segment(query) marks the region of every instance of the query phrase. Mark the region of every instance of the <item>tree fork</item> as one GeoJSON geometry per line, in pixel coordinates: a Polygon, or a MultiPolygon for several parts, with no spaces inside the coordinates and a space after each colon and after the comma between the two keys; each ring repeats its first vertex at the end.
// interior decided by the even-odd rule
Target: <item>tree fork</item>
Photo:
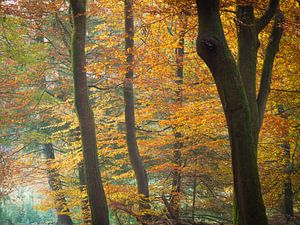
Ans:
{"type": "Polygon", "coordinates": [[[256,157],[256,150],[257,144],[253,129],[253,122],[251,116],[251,110],[247,95],[247,91],[244,85],[242,76],[229,48],[226,42],[220,17],[220,4],[219,0],[197,0],[198,20],[199,24],[198,28],[197,49],[197,53],[205,62],[209,68],[215,80],[222,104],[227,122],[231,146],[232,164],[234,183],[234,188],[236,195],[236,201],[239,211],[241,225],[267,225],[268,223],[261,193],[256,157]]]}

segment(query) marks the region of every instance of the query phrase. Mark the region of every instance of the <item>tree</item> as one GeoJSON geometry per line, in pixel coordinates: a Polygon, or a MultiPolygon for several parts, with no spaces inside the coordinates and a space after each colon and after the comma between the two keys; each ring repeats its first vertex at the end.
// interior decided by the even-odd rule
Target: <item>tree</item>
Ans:
{"type": "Polygon", "coordinates": [[[72,54],[73,74],[75,94],[75,104],[80,125],[82,143],[87,187],[91,211],[92,223],[94,225],[105,225],[109,224],[108,210],[106,198],[103,187],[99,169],[99,163],[97,151],[94,116],[89,101],[87,85],[87,78],[85,70],[86,62],[85,49],[86,27],[86,0],[71,0],[71,4],[73,20],[72,48],[72,54]]]}
{"type": "MultiPolygon", "coordinates": [[[[182,164],[181,149],[183,148],[183,144],[181,139],[183,134],[176,130],[178,128],[174,127],[175,138],[174,149],[174,162],[177,167],[173,172],[172,188],[170,200],[170,204],[173,212],[174,219],[178,224],[180,217],[180,205],[181,183],[181,175],[182,177],[181,170],[182,164]]],[[[179,23],[179,29],[180,29],[178,37],[178,46],[175,50],[176,64],[176,78],[177,90],[175,91],[176,97],[175,101],[179,108],[183,106],[183,89],[182,84],[183,86],[184,70],[183,66],[184,60],[184,45],[185,35],[187,24],[188,14],[188,10],[184,10],[178,17],[179,23]]]]}
{"type": "MultiPolygon", "coordinates": [[[[127,146],[131,164],[133,168],[135,175],[137,183],[138,189],[138,194],[144,195],[146,202],[149,196],[148,181],[147,173],[145,169],[140,155],[136,138],[134,99],[133,81],[133,77],[134,73],[133,68],[134,52],[133,54],[134,42],[134,28],[133,5],[133,0],[124,0],[125,32],[125,49],[127,68],[124,81],[124,91],[125,113],[125,120],[126,134],[127,146]]],[[[142,208],[149,208],[150,206],[146,203],[140,204],[142,208]]]]}
{"type": "Polygon", "coordinates": [[[62,183],[60,179],[59,174],[55,169],[51,168],[51,160],[55,160],[55,156],[53,146],[51,143],[46,143],[48,144],[44,144],[43,149],[44,154],[46,159],[48,160],[47,164],[48,182],[50,187],[53,192],[58,192],[53,194],[55,195],[54,200],[57,214],[57,225],[72,225],[73,223],[71,218],[68,214],[69,210],[66,204],[66,200],[64,194],[60,193],[62,189],[62,183]]]}
{"type": "Polygon", "coordinates": [[[258,135],[263,120],[267,99],[269,92],[273,64],[283,30],[282,24],[283,20],[282,14],[277,11],[279,1],[275,0],[271,0],[269,7],[261,18],[255,20],[253,2],[238,2],[236,14],[236,23],[238,27],[238,57],[237,64],[226,42],[221,20],[220,15],[220,4],[219,0],[197,0],[198,24],[197,53],[205,62],[209,68],[215,80],[226,118],[230,140],[231,148],[235,196],[237,205],[239,212],[240,223],[244,225],[256,224],[261,225],[268,224],[267,218],[261,192],[260,184],[257,165],[257,155],[258,135]],[[273,17],[277,10],[275,21],[268,46],[266,51],[258,96],[256,98],[256,75],[257,51],[259,46],[258,35],[270,21],[273,17]]]}
{"type": "MultiPolygon", "coordinates": [[[[134,23],[134,44],[124,53],[125,38],[124,33],[124,1],[113,0],[109,1],[89,1],[87,12],[85,55],[87,59],[86,74],[90,106],[93,110],[98,151],[102,153],[99,161],[104,189],[110,208],[110,223],[127,224],[137,222],[149,222],[153,224],[200,224],[203,219],[207,222],[227,223],[231,220],[233,192],[229,138],[224,114],[213,77],[208,68],[195,50],[198,21],[195,0],[175,0],[133,1],[134,23]],[[128,156],[124,116],[124,82],[130,80],[134,93],[128,93],[134,101],[134,124],[131,128],[137,133],[129,136],[138,143],[138,152],[144,163],[149,178],[150,202],[142,202],[144,195],[138,194],[136,178],[128,156]],[[141,203],[153,204],[150,209],[141,209],[141,203]],[[135,56],[131,63],[126,63],[126,54],[135,56]],[[131,68],[133,74],[131,79],[124,77],[131,68]],[[188,21],[186,25],[183,13],[188,11],[188,21]]],[[[0,9],[12,14],[1,17],[0,54],[1,80],[0,139],[3,149],[1,186],[6,189],[19,189],[19,185],[38,185],[39,196],[34,188],[34,196],[45,197],[32,209],[33,204],[21,204],[12,211],[7,201],[2,201],[4,216],[11,216],[12,223],[43,221],[57,219],[53,213],[48,213],[47,218],[40,212],[58,207],[48,198],[64,196],[73,221],[90,224],[90,210],[86,186],[79,122],[76,117],[74,103],[71,66],[71,32],[73,25],[69,1],[58,1],[21,0],[17,1],[2,1],[0,9]],[[47,164],[40,156],[40,144],[52,143],[56,156],[49,166],[55,176],[59,176],[62,188],[52,192],[47,184],[47,164]]],[[[280,8],[285,14],[285,34],[280,43],[280,52],[276,53],[270,96],[266,106],[264,122],[258,138],[257,162],[264,204],[268,211],[270,223],[284,217],[280,214],[286,200],[286,218],[294,210],[294,219],[298,216],[300,198],[299,159],[299,62],[299,7],[297,1],[283,1],[280,8]],[[284,112],[280,114],[279,105],[283,106],[284,112]]],[[[239,73],[246,68],[252,71],[253,54],[243,68],[239,69],[242,54],[238,47],[237,31],[242,32],[253,27],[242,20],[240,14],[236,19],[236,1],[221,1],[220,12],[224,33],[233,56],[240,59],[236,66],[239,73]]],[[[257,52],[256,87],[261,73],[268,74],[271,67],[263,66],[263,58],[273,57],[267,46],[272,22],[259,35],[260,46],[257,52]]],[[[269,3],[261,0],[255,2],[255,15],[259,15],[269,3]]],[[[249,45],[254,43],[250,30],[249,45]]],[[[265,84],[271,78],[265,77],[265,84]]]]}

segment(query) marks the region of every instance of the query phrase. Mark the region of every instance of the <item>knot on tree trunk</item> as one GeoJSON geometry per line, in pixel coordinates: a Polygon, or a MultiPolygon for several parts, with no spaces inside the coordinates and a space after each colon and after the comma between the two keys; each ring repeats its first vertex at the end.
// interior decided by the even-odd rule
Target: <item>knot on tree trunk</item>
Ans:
{"type": "Polygon", "coordinates": [[[214,51],[216,49],[217,45],[217,40],[215,38],[211,37],[212,38],[198,38],[197,48],[198,48],[202,49],[206,51],[214,51]]]}
{"type": "Polygon", "coordinates": [[[219,41],[214,37],[200,37],[198,36],[196,44],[196,47],[198,55],[206,61],[207,59],[212,58],[209,56],[214,56],[217,50],[219,45],[219,41]]]}

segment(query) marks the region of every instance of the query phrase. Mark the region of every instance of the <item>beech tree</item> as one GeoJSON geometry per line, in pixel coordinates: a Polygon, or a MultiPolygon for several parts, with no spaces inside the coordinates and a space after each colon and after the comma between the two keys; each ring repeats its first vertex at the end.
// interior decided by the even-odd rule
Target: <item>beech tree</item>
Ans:
{"type": "Polygon", "coordinates": [[[59,193],[62,189],[62,183],[60,179],[59,174],[55,169],[51,168],[51,160],[55,160],[55,156],[53,146],[51,143],[44,144],[43,149],[43,150],[46,160],[48,160],[47,164],[48,182],[51,190],[55,192],[58,192],[56,195],[54,200],[57,214],[57,225],[72,225],[73,223],[71,217],[68,215],[70,211],[69,210],[66,204],[66,199],[64,195],[65,194],[59,193]]]}
{"type": "Polygon", "coordinates": [[[84,165],[86,177],[87,190],[88,194],[91,211],[92,223],[94,225],[105,225],[109,224],[108,210],[106,198],[103,187],[99,167],[99,161],[97,151],[94,116],[89,101],[87,82],[87,78],[85,70],[86,62],[85,48],[86,30],[86,0],[70,0],[73,19],[73,23],[72,46],[71,44],[72,54],[73,74],[75,94],[75,104],[80,125],[84,161],[84,165]]]}
{"type": "MultiPolygon", "coordinates": [[[[134,44],[134,28],[133,5],[133,0],[125,0],[124,3],[125,30],[125,52],[126,56],[127,70],[125,75],[124,86],[124,92],[125,114],[126,136],[127,146],[131,164],[133,168],[135,175],[137,183],[138,189],[138,193],[143,195],[147,198],[149,197],[148,180],[147,174],[145,169],[140,155],[136,138],[135,117],[134,110],[134,101],[133,78],[134,73],[133,66],[133,62],[134,56],[133,52],[134,44]]],[[[141,204],[142,208],[149,208],[149,204],[141,204]]]]}
{"type": "MultiPolygon", "coordinates": [[[[175,126],[174,129],[175,137],[174,150],[173,154],[174,156],[174,162],[177,167],[173,172],[172,185],[172,189],[171,193],[170,202],[172,213],[175,221],[178,223],[180,219],[180,205],[181,183],[181,175],[182,177],[181,171],[182,163],[183,159],[182,158],[180,149],[184,147],[181,139],[183,134],[177,131],[175,126]]],[[[183,102],[183,92],[182,87],[184,75],[184,70],[183,66],[184,60],[184,43],[185,35],[188,19],[188,10],[181,12],[178,17],[179,29],[180,29],[178,37],[178,46],[175,50],[176,66],[176,80],[177,88],[175,92],[176,98],[175,100],[177,105],[182,108],[183,102]]]]}
{"type": "Polygon", "coordinates": [[[258,19],[254,17],[254,1],[237,1],[236,17],[236,21],[238,41],[238,54],[236,62],[226,42],[221,20],[220,15],[220,0],[197,0],[198,24],[197,53],[205,62],[209,68],[215,80],[226,118],[231,145],[232,165],[234,181],[234,188],[240,224],[245,225],[264,225],[268,224],[265,208],[262,197],[257,164],[257,155],[258,135],[263,120],[267,99],[269,94],[272,70],[274,59],[279,47],[279,43],[283,32],[283,17],[278,8],[279,0],[271,0],[268,8],[264,14],[258,19]],[[260,84],[260,88],[257,96],[256,89],[257,53],[259,46],[258,34],[268,25],[276,13],[275,21],[268,45],[266,49],[260,84]]]}
{"type": "Polygon", "coordinates": [[[278,5],[274,0],[262,18],[268,25],[261,31],[260,18],[270,1],[255,1],[253,8],[255,18],[251,13],[251,2],[220,1],[220,9],[216,0],[198,1],[204,15],[200,21],[202,32],[198,37],[205,63],[198,55],[194,45],[198,34],[198,21],[196,0],[135,1],[131,0],[93,1],[73,1],[75,26],[73,21],[70,1],[46,1],[42,4],[37,0],[1,1],[0,14],[0,67],[0,93],[2,106],[0,112],[0,184],[3,190],[0,201],[0,219],[4,224],[9,217],[12,223],[46,223],[58,219],[53,211],[64,212],[76,223],[91,224],[103,224],[102,216],[107,219],[107,211],[102,211],[104,192],[98,181],[101,176],[109,208],[110,224],[148,223],[155,224],[207,224],[211,223],[228,224],[234,219],[234,224],[266,224],[265,206],[270,224],[277,223],[284,224],[299,220],[300,193],[299,120],[299,77],[300,65],[297,60],[300,56],[299,5],[296,1],[285,1],[279,4],[284,16],[284,35],[280,43],[280,52],[276,53],[282,29],[282,16],[276,12],[278,5]],[[75,117],[71,52],[73,48],[76,88],[76,103],[79,120],[75,117]],[[143,185],[149,185],[150,195],[148,199],[139,191],[137,175],[144,174],[143,185]],[[39,154],[41,143],[49,151],[48,160],[42,160],[39,154]],[[222,106],[213,77],[217,81],[228,123],[227,127],[222,106]],[[234,167],[235,185],[233,190],[231,161],[234,167]],[[49,188],[47,181],[48,175],[56,185],[49,188]],[[230,130],[233,161],[231,159],[228,126],[230,130]],[[14,195],[24,189],[34,194],[14,195]],[[75,38],[71,47],[71,31],[74,27],[75,38]],[[142,167],[133,169],[130,159],[142,167]],[[87,29],[82,25],[86,14],[87,29]],[[268,99],[270,81],[272,69],[272,83],[268,99]],[[102,153],[98,164],[97,150],[102,153]],[[80,3],[87,4],[87,13],[80,3]],[[1,15],[4,8],[9,15],[1,15]],[[232,207],[235,202],[234,214],[232,219],[232,207]],[[126,101],[126,125],[124,118],[126,101]],[[128,147],[126,141],[125,125],[127,133],[128,147]],[[55,149],[55,160],[51,155],[55,149]],[[273,20],[276,25],[272,32],[273,20]]]}

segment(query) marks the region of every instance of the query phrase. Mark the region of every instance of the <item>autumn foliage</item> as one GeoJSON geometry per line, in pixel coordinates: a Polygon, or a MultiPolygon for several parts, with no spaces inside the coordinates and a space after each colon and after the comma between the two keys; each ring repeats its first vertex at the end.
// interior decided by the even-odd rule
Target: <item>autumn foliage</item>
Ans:
{"type": "MultiPolygon", "coordinates": [[[[215,80],[211,73],[211,68],[197,55],[196,44],[198,32],[198,14],[196,1],[142,0],[132,0],[134,24],[134,46],[125,49],[125,43],[128,38],[124,24],[124,1],[117,0],[105,1],[87,0],[85,50],[86,64],[83,71],[87,79],[87,92],[95,124],[96,152],[98,161],[101,179],[107,201],[110,224],[190,224],[231,223],[233,219],[232,211],[235,199],[230,140],[227,122],[215,80]],[[133,169],[126,136],[125,105],[123,89],[129,78],[132,85],[136,139],[140,158],[148,179],[149,197],[138,191],[137,174],[133,169]],[[128,55],[133,56],[133,61],[128,64],[128,55]],[[128,71],[133,71],[132,77],[128,77],[128,71]]],[[[84,131],[79,111],[75,109],[76,98],[80,93],[73,84],[74,60],[74,40],[76,14],[73,16],[69,1],[21,1],[0,1],[0,202],[0,209],[6,207],[4,200],[21,187],[31,187],[44,197],[32,208],[38,212],[53,210],[60,224],[97,224],[93,218],[89,201],[91,201],[86,167],[87,157],[83,157],[84,148],[82,142],[84,131]],[[47,144],[52,146],[53,155],[47,154],[47,144]]],[[[258,132],[257,165],[262,196],[270,224],[275,220],[299,222],[300,204],[299,96],[300,54],[300,6],[298,1],[279,1],[279,7],[285,21],[279,25],[283,32],[273,66],[271,84],[262,127],[258,132]]],[[[254,3],[254,13],[257,18],[269,8],[269,1],[220,1],[220,16],[225,36],[234,60],[238,61],[239,49],[238,37],[239,28],[236,13],[236,7],[254,3]]],[[[267,48],[274,21],[274,17],[258,35],[259,43],[256,68],[256,97],[259,90],[267,48]]],[[[9,219],[18,225],[14,218],[9,219]]]]}

